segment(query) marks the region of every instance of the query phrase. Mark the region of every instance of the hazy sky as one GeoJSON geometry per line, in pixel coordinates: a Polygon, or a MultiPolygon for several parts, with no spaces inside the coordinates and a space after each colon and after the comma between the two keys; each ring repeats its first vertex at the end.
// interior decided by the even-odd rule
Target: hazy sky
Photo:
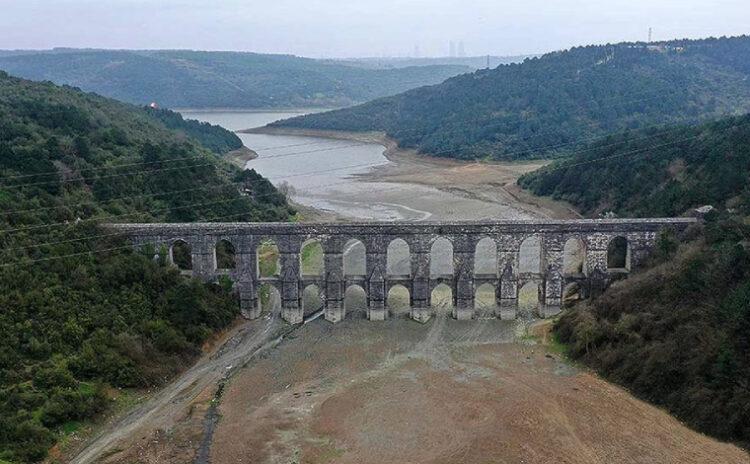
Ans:
{"type": "Polygon", "coordinates": [[[417,45],[421,55],[448,55],[449,41],[464,42],[467,54],[490,54],[505,55],[543,52],[584,44],[646,39],[649,26],[654,27],[654,39],[750,34],[750,0],[334,0],[0,0],[0,49],[68,47],[122,48],[180,48],[288,53],[314,57],[413,55],[417,45]]]}

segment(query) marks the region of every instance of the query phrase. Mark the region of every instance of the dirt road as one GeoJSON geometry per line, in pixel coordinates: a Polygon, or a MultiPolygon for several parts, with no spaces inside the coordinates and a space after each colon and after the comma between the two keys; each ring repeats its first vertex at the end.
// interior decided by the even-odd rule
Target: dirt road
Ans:
{"type": "Polygon", "coordinates": [[[244,323],[229,334],[226,341],[197,361],[195,365],[145,403],[107,426],[74,458],[70,462],[74,464],[82,464],[102,461],[105,456],[111,461],[117,461],[121,454],[128,455],[132,452],[144,447],[143,443],[153,439],[164,431],[168,431],[181,421],[189,420],[196,406],[206,407],[213,397],[219,381],[227,376],[233,368],[246,362],[259,350],[268,344],[272,344],[291,329],[284,323],[277,316],[244,323]]]}

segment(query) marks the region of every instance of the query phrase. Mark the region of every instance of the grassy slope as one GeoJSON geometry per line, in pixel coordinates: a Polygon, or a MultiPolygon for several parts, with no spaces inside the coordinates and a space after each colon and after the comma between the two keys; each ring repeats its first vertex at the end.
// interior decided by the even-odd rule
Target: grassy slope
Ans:
{"type": "Polygon", "coordinates": [[[211,286],[185,279],[150,253],[134,253],[120,237],[95,237],[104,233],[95,226],[100,221],[187,221],[226,218],[251,221],[287,220],[292,213],[285,200],[267,181],[251,171],[240,172],[185,135],[170,130],[141,109],[75,90],[20,80],[0,73],[0,219],[1,223],[0,312],[0,459],[22,462],[38,460],[71,423],[89,418],[108,407],[107,387],[142,387],[160,384],[192,360],[205,338],[237,317],[238,305],[228,282],[211,286]],[[239,194],[239,184],[251,195],[239,194]]]}
{"type": "Polygon", "coordinates": [[[563,155],[583,145],[580,141],[610,133],[652,125],[695,121],[732,112],[750,109],[750,87],[746,79],[750,71],[750,36],[729,39],[671,42],[662,50],[648,50],[643,43],[583,47],[546,55],[540,58],[456,77],[436,86],[420,88],[351,108],[301,117],[277,123],[274,125],[330,130],[368,131],[377,130],[385,131],[403,146],[417,148],[428,153],[467,159],[483,158],[510,159],[563,155]]]}
{"type": "Polygon", "coordinates": [[[57,53],[41,53],[0,57],[0,68],[12,74],[35,80],[50,80],[57,83],[72,85],[123,101],[139,104],[147,104],[154,101],[165,107],[211,107],[234,108],[343,106],[401,92],[418,86],[438,83],[448,78],[470,70],[461,66],[436,66],[381,70],[373,70],[284,55],[264,55],[248,53],[183,51],[99,51],[68,50],[57,53]]]}

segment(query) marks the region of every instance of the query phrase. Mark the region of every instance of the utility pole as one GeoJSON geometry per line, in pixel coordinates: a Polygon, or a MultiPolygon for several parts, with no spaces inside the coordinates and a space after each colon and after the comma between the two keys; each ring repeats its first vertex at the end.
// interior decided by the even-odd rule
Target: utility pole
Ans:
{"type": "Polygon", "coordinates": [[[486,69],[490,70],[490,55],[488,54],[487,56],[486,69]]]}
{"type": "Polygon", "coordinates": [[[648,36],[648,43],[650,44],[652,41],[652,34],[653,32],[652,27],[649,27],[648,36]]]}

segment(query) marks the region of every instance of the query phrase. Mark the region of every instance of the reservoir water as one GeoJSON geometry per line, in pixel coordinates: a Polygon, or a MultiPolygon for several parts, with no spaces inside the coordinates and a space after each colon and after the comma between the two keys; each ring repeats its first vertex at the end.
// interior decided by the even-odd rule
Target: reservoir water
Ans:
{"type": "MultiPolygon", "coordinates": [[[[470,173],[487,172],[486,167],[466,165],[456,166],[451,170],[428,161],[412,160],[409,167],[402,159],[393,164],[384,155],[385,149],[381,144],[329,139],[319,137],[238,133],[245,146],[258,153],[258,158],[249,161],[246,167],[254,169],[278,186],[286,184],[293,200],[298,204],[335,213],[339,217],[355,220],[391,221],[514,219],[527,219],[539,217],[539,213],[531,212],[505,191],[484,184],[476,185],[477,176],[470,173]],[[410,176],[385,181],[373,171],[383,172],[385,168],[398,171],[411,169],[417,178],[424,175],[433,176],[427,181],[410,176]],[[447,175],[458,175],[455,183],[435,182],[436,178],[444,180],[447,175]],[[464,169],[468,169],[470,182],[466,182],[464,169]]],[[[311,110],[282,111],[230,110],[179,110],[187,118],[217,124],[229,130],[236,131],[260,127],[278,120],[305,114],[311,110]]],[[[499,182],[504,175],[501,171],[498,176],[493,175],[488,178],[488,183],[499,182]]]]}
{"type": "MultiPolygon", "coordinates": [[[[412,210],[401,205],[345,200],[341,198],[370,190],[374,187],[353,179],[352,175],[366,173],[370,168],[389,163],[383,155],[384,147],[377,144],[312,137],[237,133],[245,146],[258,153],[258,158],[248,162],[246,167],[254,169],[277,185],[288,184],[291,188],[293,200],[303,205],[336,212],[340,215],[362,219],[384,220],[407,219],[422,219],[429,216],[428,212],[412,210]]],[[[259,127],[278,120],[309,113],[305,110],[270,112],[250,111],[180,110],[184,117],[219,125],[233,131],[259,127]]],[[[381,190],[394,187],[380,186],[381,190]]]]}

